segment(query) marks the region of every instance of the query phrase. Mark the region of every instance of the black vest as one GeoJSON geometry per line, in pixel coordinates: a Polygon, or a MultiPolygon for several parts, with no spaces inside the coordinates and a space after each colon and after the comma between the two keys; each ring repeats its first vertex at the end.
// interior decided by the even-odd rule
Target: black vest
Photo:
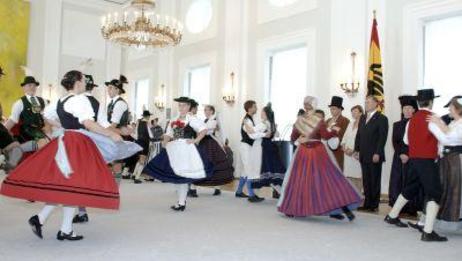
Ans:
{"type": "Polygon", "coordinates": [[[22,96],[21,100],[23,104],[23,109],[20,115],[20,123],[21,121],[20,130],[20,135],[27,140],[31,140],[39,138],[43,138],[43,134],[42,129],[45,125],[43,117],[41,113],[45,107],[45,101],[40,97],[34,96],[37,100],[39,106],[34,107],[30,101],[28,100],[26,96],[22,96]]]}
{"type": "Polygon", "coordinates": [[[251,139],[247,133],[246,131],[245,133],[243,126],[244,128],[244,121],[247,119],[251,120],[253,126],[255,126],[255,124],[252,117],[250,115],[246,114],[246,116],[244,118],[243,122],[241,126],[241,138],[242,136],[241,142],[245,143],[251,146],[253,145],[254,141],[255,140],[251,139]]]}
{"type": "Polygon", "coordinates": [[[99,105],[100,105],[99,101],[93,96],[91,96],[87,95],[88,98],[91,104],[93,110],[95,114],[94,119],[96,123],[98,120],[99,105]]]}
{"type": "Polygon", "coordinates": [[[149,132],[148,131],[147,122],[142,120],[139,120],[138,123],[137,131],[138,135],[137,139],[140,141],[147,142],[151,141],[150,140],[149,132]]]}
{"type": "Polygon", "coordinates": [[[194,139],[198,136],[197,135],[194,129],[188,124],[183,128],[182,129],[178,128],[173,129],[174,135],[174,139],[194,139]]]}
{"type": "Polygon", "coordinates": [[[73,97],[73,94],[62,101],[58,101],[57,106],[57,113],[60,120],[61,124],[64,129],[70,129],[74,130],[79,129],[85,129],[84,125],[80,124],[79,120],[70,113],[66,112],[64,109],[64,105],[69,99],[73,97]]]}
{"type": "MultiPolygon", "coordinates": [[[[108,117],[108,122],[111,123],[112,123],[112,116],[115,105],[120,101],[126,103],[120,96],[116,101],[112,103],[112,101],[108,106],[108,111],[107,109],[108,117]]],[[[129,124],[129,113],[128,108],[127,110],[123,112],[122,116],[118,125],[117,124],[117,128],[130,125],[129,124]]]]}

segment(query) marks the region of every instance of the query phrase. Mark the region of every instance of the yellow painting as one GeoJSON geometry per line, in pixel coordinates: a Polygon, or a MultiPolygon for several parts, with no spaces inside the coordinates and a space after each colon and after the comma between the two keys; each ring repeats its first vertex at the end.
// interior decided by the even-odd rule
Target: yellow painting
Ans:
{"type": "Polygon", "coordinates": [[[22,0],[0,0],[0,65],[5,75],[1,76],[0,81],[0,101],[4,111],[4,116],[9,116],[12,105],[23,93],[20,84],[25,76],[21,66],[27,65],[27,53],[29,26],[29,2],[22,0]]]}

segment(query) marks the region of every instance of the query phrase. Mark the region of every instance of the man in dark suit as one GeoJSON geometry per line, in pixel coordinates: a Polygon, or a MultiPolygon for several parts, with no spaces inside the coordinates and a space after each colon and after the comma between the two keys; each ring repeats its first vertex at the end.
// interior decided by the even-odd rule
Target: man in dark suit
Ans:
{"type": "Polygon", "coordinates": [[[355,157],[360,161],[361,165],[365,198],[364,205],[359,209],[361,210],[374,212],[378,211],[379,204],[380,200],[381,182],[382,165],[385,160],[385,155],[384,148],[387,140],[388,130],[388,118],[378,111],[379,102],[375,96],[367,96],[365,106],[366,110],[366,114],[361,117],[355,142],[355,157]]]}

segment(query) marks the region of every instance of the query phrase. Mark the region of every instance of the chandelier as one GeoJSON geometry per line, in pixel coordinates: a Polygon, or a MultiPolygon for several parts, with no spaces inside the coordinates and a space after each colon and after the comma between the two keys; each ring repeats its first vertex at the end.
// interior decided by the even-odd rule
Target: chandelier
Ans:
{"type": "Polygon", "coordinates": [[[179,21],[166,15],[157,14],[153,11],[156,5],[154,0],[133,0],[128,8],[120,15],[117,13],[110,13],[102,17],[102,26],[101,31],[104,39],[125,46],[134,46],[138,48],[175,46],[181,43],[183,26],[179,21]]]}

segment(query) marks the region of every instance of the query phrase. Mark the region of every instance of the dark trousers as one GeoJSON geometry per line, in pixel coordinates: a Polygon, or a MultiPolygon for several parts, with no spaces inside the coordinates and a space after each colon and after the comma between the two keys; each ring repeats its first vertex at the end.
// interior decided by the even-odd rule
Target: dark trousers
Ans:
{"type": "Polygon", "coordinates": [[[361,163],[362,174],[363,184],[365,199],[363,207],[373,209],[379,208],[380,199],[381,185],[382,162],[378,163],[361,163]]]}
{"type": "Polygon", "coordinates": [[[409,179],[407,180],[402,193],[407,200],[411,200],[418,196],[420,189],[423,189],[426,201],[434,201],[439,204],[441,198],[442,192],[442,187],[439,173],[438,164],[435,160],[429,159],[409,159],[409,179]]]}

